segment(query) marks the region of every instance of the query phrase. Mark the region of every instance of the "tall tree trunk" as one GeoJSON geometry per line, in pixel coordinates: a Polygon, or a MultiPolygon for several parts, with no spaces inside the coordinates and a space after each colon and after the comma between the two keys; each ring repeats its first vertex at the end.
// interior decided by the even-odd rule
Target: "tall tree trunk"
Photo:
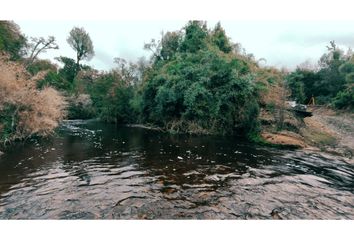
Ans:
{"type": "Polygon", "coordinates": [[[80,62],[79,64],[80,60],[80,58],[77,54],[76,68],[75,73],[75,78],[77,76],[80,70],[80,62]]]}

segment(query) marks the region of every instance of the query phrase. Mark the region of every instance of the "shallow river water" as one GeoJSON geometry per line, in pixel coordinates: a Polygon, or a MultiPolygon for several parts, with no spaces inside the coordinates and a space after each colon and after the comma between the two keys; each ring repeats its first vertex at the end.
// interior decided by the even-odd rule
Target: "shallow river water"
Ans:
{"type": "Polygon", "coordinates": [[[339,157],[308,152],[279,150],[262,147],[239,141],[235,138],[221,137],[170,135],[140,128],[118,127],[93,121],[66,121],[55,136],[12,146],[0,159],[0,219],[354,219],[354,165],[350,164],[339,157]]]}

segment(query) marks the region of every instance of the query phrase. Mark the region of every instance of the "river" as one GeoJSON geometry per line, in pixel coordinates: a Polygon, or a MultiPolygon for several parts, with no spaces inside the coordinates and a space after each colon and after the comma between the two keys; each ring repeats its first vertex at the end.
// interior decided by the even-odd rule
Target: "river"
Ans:
{"type": "Polygon", "coordinates": [[[340,157],[311,152],[283,150],[261,147],[229,137],[174,135],[138,128],[110,125],[91,120],[87,121],[64,121],[54,136],[44,139],[31,140],[11,146],[0,158],[0,219],[354,219],[354,166],[340,157]]]}

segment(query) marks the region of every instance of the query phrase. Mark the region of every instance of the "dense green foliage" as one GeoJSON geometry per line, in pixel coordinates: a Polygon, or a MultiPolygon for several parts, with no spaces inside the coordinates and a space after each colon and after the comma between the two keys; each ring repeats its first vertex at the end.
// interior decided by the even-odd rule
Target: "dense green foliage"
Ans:
{"type": "Polygon", "coordinates": [[[300,69],[297,69],[297,70],[289,75],[287,79],[288,81],[288,86],[291,90],[291,98],[296,101],[302,104],[309,100],[312,96],[312,92],[310,91],[308,96],[305,92],[305,84],[309,84],[314,83],[310,80],[314,79],[307,75],[312,74],[311,72],[304,71],[300,69]]]}
{"type": "Polygon", "coordinates": [[[49,71],[43,79],[37,82],[37,87],[40,89],[42,89],[47,86],[51,86],[58,90],[63,90],[68,91],[71,89],[71,85],[69,81],[68,81],[55,71],[49,71]]]}
{"type": "Polygon", "coordinates": [[[25,53],[25,49],[27,40],[24,35],[20,32],[18,25],[13,22],[9,21],[0,21],[0,52],[2,51],[6,52],[10,55],[12,60],[18,60],[22,57],[23,57],[25,53]]]}
{"type": "Polygon", "coordinates": [[[135,91],[134,87],[130,85],[122,79],[122,77],[119,73],[115,71],[108,72],[110,73],[103,74],[99,77],[89,86],[89,90],[97,116],[106,121],[118,123],[130,123],[138,121],[137,117],[137,113],[133,105],[135,91]]]}
{"type": "Polygon", "coordinates": [[[354,59],[351,52],[346,54],[341,50],[337,48],[334,42],[331,42],[331,47],[329,47],[329,52],[322,56],[319,62],[320,69],[316,71],[311,69],[306,69],[298,68],[293,72],[288,75],[287,80],[288,85],[291,90],[291,98],[301,103],[307,104],[313,95],[316,100],[316,104],[332,104],[334,107],[342,109],[354,109],[353,100],[354,59]]]}
{"type": "Polygon", "coordinates": [[[55,59],[59,61],[59,62],[63,64],[63,67],[60,69],[58,74],[64,78],[67,81],[71,83],[73,83],[77,73],[77,69],[75,61],[73,59],[66,57],[62,57],[62,56],[55,59]]]}
{"type": "Polygon", "coordinates": [[[10,138],[14,131],[15,126],[14,125],[14,124],[17,120],[17,115],[15,110],[16,108],[17,107],[12,104],[6,104],[0,112],[0,124],[1,122],[0,129],[1,134],[0,137],[0,142],[5,142],[6,140],[10,138]]]}
{"type": "Polygon", "coordinates": [[[48,60],[37,60],[27,66],[27,71],[33,75],[35,75],[40,72],[43,71],[51,71],[56,72],[57,68],[57,67],[48,60]]]}
{"type": "MultiPolygon", "coordinates": [[[[41,61],[36,61],[28,67],[29,72],[34,74],[40,71],[48,71],[44,79],[37,83],[38,88],[42,88],[46,86],[51,86],[58,90],[60,90],[70,94],[77,93],[76,85],[77,79],[76,80],[77,71],[77,67],[74,59],[62,56],[55,59],[63,65],[59,70],[55,65],[47,63],[47,61],[39,60],[41,61]]],[[[80,65],[80,69],[84,71],[92,69],[88,65],[80,65]]]]}
{"type": "Polygon", "coordinates": [[[334,99],[333,98],[333,103],[336,108],[341,109],[349,108],[353,110],[354,106],[354,87],[352,86],[351,88],[347,88],[346,90],[338,92],[338,93],[334,99]]]}
{"type": "MultiPolygon", "coordinates": [[[[254,83],[255,79],[254,74],[250,69],[249,62],[231,50],[231,44],[219,25],[211,32],[207,30],[205,23],[196,21],[190,21],[180,36],[181,41],[174,47],[175,51],[169,51],[169,58],[159,56],[165,52],[164,44],[156,57],[142,89],[142,111],[143,121],[151,123],[179,132],[202,133],[233,134],[246,135],[257,130],[258,105],[254,83]]],[[[174,36],[179,33],[175,33],[164,36],[174,36]]]]}
{"type": "MultiPolygon", "coordinates": [[[[254,139],[259,139],[260,126],[258,117],[261,107],[275,114],[283,106],[288,94],[284,84],[290,89],[290,99],[306,104],[314,96],[317,104],[329,104],[340,109],[354,109],[354,55],[350,52],[345,54],[332,41],[328,52],[321,57],[318,70],[300,67],[287,75],[285,82],[283,73],[273,68],[261,67],[251,54],[247,54],[239,44],[232,43],[219,23],[212,29],[208,29],[206,23],[201,21],[191,21],[181,30],[163,34],[160,40],[153,40],[144,46],[145,50],[150,50],[152,54],[150,61],[141,59],[134,64],[119,58],[114,59],[117,67],[107,72],[100,72],[86,65],[79,64],[82,59],[89,60],[94,54],[92,41],[84,29],[74,28],[70,33],[68,42],[77,53],[77,60],[62,56],[56,58],[60,66],[52,64],[49,60],[39,60],[35,58],[27,62],[25,56],[27,41],[14,22],[0,21],[0,50],[8,53],[12,60],[19,60],[26,63],[26,70],[32,75],[45,71],[45,77],[36,82],[37,89],[41,90],[52,87],[62,92],[66,98],[68,118],[99,118],[104,121],[119,123],[142,123],[161,127],[171,132],[209,134],[238,135],[254,139]]],[[[11,106],[3,106],[0,116],[0,123],[4,136],[11,131],[13,116],[11,116],[11,106]]]]}

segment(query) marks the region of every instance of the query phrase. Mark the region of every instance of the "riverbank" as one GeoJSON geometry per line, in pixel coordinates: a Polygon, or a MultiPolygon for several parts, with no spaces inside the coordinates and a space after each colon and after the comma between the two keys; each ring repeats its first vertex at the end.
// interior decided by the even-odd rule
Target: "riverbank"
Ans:
{"type": "Polygon", "coordinates": [[[141,124],[126,124],[125,126],[129,127],[138,128],[146,129],[156,131],[164,132],[165,131],[161,128],[153,126],[141,124]]]}
{"type": "Polygon", "coordinates": [[[298,124],[297,133],[290,131],[271,132],[263,131],[261,135],[265,141],[272,144],[290,146],[301,149],[325,152],[346,157],[347,158],[352,159],[354,155],[354,114],[352,113],[335,111],[328,108],[320,107],[322,108],[311,108],[308,110],[313,112],[313,116],[304,118],[302,124],[298,124]]]}
{"type": "MultiPolygon", "coordinates": [[[[264,142],[270,146],[288,149],[300,149],[306,151],[322,152],[345,157],[349,159],[353,159],[354,153],[354,114],[343,112],[336,112],[327,108],[313,108],[308,110],[313,112],[313,116],[301,119],[286,111],[285,115],[284,124],[288,130],[276,131],[274,129],[275,121],[271,118],[269,114],[261,113],[261,121],[263,122],[262,131],[260,135],[264,142]]],[[[123,126],[134,128],[139,128],[162,132],[166,132],[166,130],[152,125],[136,124],[127,124],[123,126]]],[[[4,153],[0,151],[0,156],[4,154],[4,153]]]]}

